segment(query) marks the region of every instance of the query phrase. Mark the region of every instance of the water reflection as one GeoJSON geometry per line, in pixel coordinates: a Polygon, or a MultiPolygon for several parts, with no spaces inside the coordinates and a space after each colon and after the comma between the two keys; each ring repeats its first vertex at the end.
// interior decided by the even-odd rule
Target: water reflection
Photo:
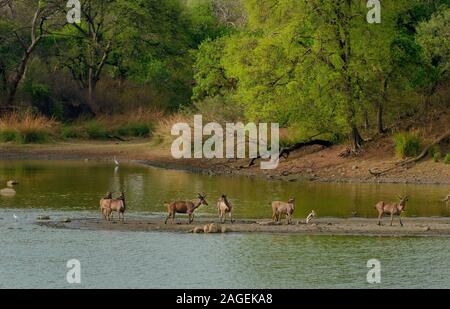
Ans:
{"type": "Polygon", "coordinates": [[[320,216],[349,217],[353,216],[370,217],[377,216],[373,206],[380,200],[395,201],[398,194],[407,194],[411,197],[407,207],[406,216],[450,216],[450,208],[438,200],[448,194],[448,186],[392,184],[329,184],[284,182],[242,177],[211,176],[199,175],[187,172],[160,169],[135,165],[122,164],[116,172],[113,163],[40,161],[8,162],[0,162],[0,180],[16,179],[21,182],[16,188],[17,194],[12,198],[0,197],[0,207],[15,208],[34,208],[76,210],[97,210],[98,200],[107,191],[125,190],[130,211],[160,213],[165,211],[164,202],[169,200],[195,198],[198,192],[205,192],[210,206],[200,208],[200,214],[216,214],[215,204],[221,194],[226,193],[235,206],[236,216],[242,218],[267,218],[271,216],[270,201],[275,200],[286,200],[291,196],[295,196],[297,203],[294,217],[303,219],[313,208],[320,216]]]}

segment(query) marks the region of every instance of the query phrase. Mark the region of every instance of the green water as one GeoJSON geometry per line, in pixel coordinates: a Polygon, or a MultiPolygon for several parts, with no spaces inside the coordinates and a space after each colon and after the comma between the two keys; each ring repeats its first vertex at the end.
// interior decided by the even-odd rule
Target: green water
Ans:
{"type": "Polygon", "coordinates": [[[450,288],[450,237],[381,237],[313,236],[266,234],[237,234],[201,235],[193,234],[96,231],[55,229],[34,225],[37,215],[46,214],[57,220],[67,217],[98,217],[98,198],[108,190],[126,190],[130,215],[162,215],[162,202],[174,198],[194,198],[196,192],[207,192],[211,205],[201,209],[203,215],[215,215],[214,202],[222,192],[227,193],[235,204],[237,217],[270,217],[269,202],[273,199],[287,199],[291,194],[297,198],[296,217],[302,217],[312,208],[322,216],[349,216],[353,210],[362,216],[374,216],[373,205],[378,199],[391,199],[398,193],[411,195],[407,216],[450,215],[446,206],[434,201],[447,193],[448,188],[443,186],[379,185],[354,185],[287,183],[241,178],[201,176],[184,172],[163,170],[135,165],[122,165],[117,172],[110,163],[60,162],[0,162],[0,181],[14,178],[20,182],[15,197],[0,197],[0,288],[266,288],[450,288]],[[81,262],[81,284],[73,285],[66,282],[67,262],[72,258],[81,262]],[[366,264],[369,259],[378,259],[381,264],[381,284],[369,284],[366,280],[368,269],[366,264]]]}
{"type": "Polygon", "coordinates": [[[243,218],[269,218],[271,214],[270,202],[274,200],[286,200],[293,195],[297,200],[295,217],[303,219],[313,208],[319,216],[349,217],[355,214],[361,217],[373,217],[377,214],[373,207],[380,200],[395,201],[398,194],[406,194],[410,196],[405,216],[450,216],[450,208],[438,201],[450,192],[449,186],[386,184],[330,184],[270,181],[263,179],[254,179],[239,177],[223,177],[199,175],[187,172],[160,169],[135,165],[121,165],[116,172],[112,163],[78,162],[0,162],[0,182],[4,183],[8,179],[17,179],[21,184],[16,187],[17,195],[13,198],[0,198],[0,208],[34,208],[60,210],[98,210],[98,199],[108,191],[118,192],[123,189],[126,193],[129,212],[145,212],[158,213],[165,212],[164,201],[194,199],[197,192],[206,192],[209,206],[199,208],[199,214],[216,214],[215,204],[220,195],[225,192],[234,204],[236,217],[243,218]]]}

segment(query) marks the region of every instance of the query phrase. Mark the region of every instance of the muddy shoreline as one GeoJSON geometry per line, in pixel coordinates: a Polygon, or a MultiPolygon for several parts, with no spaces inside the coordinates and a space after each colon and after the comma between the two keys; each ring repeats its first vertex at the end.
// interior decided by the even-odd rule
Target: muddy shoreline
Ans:
{"type": "Polygon", "coordinates": [[[421,236],[450,236],[450,218],[437,217],[429,218],[404,218],[404,227],[400,226],[397,218],[393,226],[389,226],[389,219],[385,218],[382,226],[377,226],[377,219],[355,218],[348,219],[332,218],[321,218],[314,221],[314,223],[306,224],[300,220],[294,220],[293,224],[287,225],[286,223],[276,224],[269,220],[238,220],[234,223],[219,224],[215,218],[199,218],[189,226],[183,219],[179,219],[176,224],[164,224],[163,218],[132,217],[124,222],[110,221],[90,217],[92,218],[77,218],[61,221],[36,221],[36,224],[50,228],[84,230],[105,231],[142,232],[203,233],[204,226],[214,224],[216,229],[215,233],[260,233],[306,235],[322,235],[375,236],[398,237],[421,236]]]}
{"type": "Polygon", "coordinates": [[[120,143],[116,142],[82,142],[60,143],[41,145],[22,145],[4,144],[0,145],[0,160],[79,160],[110,161],[115,155],[121,161],[162,168],[187,171],[207,175],[240,176],[272,180],[293,182],[302,181],[332,183],[388,183],[411,184],[436,184],[443,185],[450,184],[450,165],[438,164],[428,161],[422,162],[411,168],[397,171],[383,177],[375,177],[368,172],[368,167],[392,164],[391,158],[370,158],[365,157],[344,159],[340,158],[336,159],[339,149],[327,149],[294,155],[287,160],[282,160],[278,168],[274,170],[261,170],[258,165],[248,168],[242,168],[249,160],[205,159],[188,159],[176,160],[169,156],[170,151],[160,146],[153,146],[148,140],[120,143]]]}

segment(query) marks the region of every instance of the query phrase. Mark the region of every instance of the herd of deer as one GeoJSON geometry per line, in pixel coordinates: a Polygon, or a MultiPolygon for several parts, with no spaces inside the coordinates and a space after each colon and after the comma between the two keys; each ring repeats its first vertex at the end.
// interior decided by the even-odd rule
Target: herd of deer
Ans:
{"type": "MultiPolygon", "coordinates": [[[[172,224],[175,224],[175,214],[188,214],[188,223],[191,224],[194,220],[194,211],[202,205],[208,206],[205,194],[198,194],[197,200],[191,201],[176,201],[165,204],[168,211],[168,215],[165,220],[165,225],[170,218],[172,224]]],[[[100,208],[102,215],[105,220],[110,221],[113,217],[113,213],[117,212],[119,220],[124,221],[124,214],[126,209],[125,196],[123,191],[117,199],[112,198],[112,193],[108,192],[105,197],[100,200],[100,208]]],[[[402,197],[398,195],[399,203],[386,203],[382,201],[376,204],[375,208],[378,212],[378,225],[382,225],[381,221],[383,216],[387,215],[391,217],[390,225],[392,226],[394,216],[398,216],[400,224],[402,227],[401,213],[406,209],[407,196],[402,197]]],[[[285,216],[288,224],[292,223],[292,218],[295,208],[295,198],[290,198],[287,202],[275,201],[271,202],[272,210],[272,220],[276,222],[280,222],[283,215],[285,216]]],[[[225,223],[228,214],[231,223],[234,222],[232,214],[233,208],[232,204],[223,193],[217,203],[218,212],[220,223],[225,223]]],[[[314,209],[307,217],[305,221],[306,224],[310,223],[316,216],[314,209]]],[[[450,203],[450,193],[442,202],[450,203]]]]}

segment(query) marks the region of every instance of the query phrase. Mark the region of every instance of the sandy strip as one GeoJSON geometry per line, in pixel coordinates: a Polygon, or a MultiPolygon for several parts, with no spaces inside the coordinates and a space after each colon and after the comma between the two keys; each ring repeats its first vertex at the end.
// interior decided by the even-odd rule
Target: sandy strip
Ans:
{"type": "Polygon", "coordinates": [[[285,224],[277,225],[268,220],[238,220],[232,224],[228,223],[220,225],[215,218],[199,218],[189,226],[184,218],[178,218],[177,224],[165,224],[162,218],[152,218],[136,217],[134,218],[126,219],[125,222],[105,221],[98,218],[75,218],[70,220],[70,222],[52,221],[36,221],[39,225],[57,228],[88,230],[128,231],[143,232],[158,231],[165,232],[192,233],[194,229],[201,230],[205,225],[215,223],[214,229],[221,233],[279,233],[309,235],[348,235],[371,236],[450,236],[450,218],[403,218],[404,226],[399,225],[398,219],[394,219],[394,225],[389,227],[389,218],[385,218],[383,222],[384,226],[377,226],[377,219],[350,218],[352,219],[326,218],[318,219],[308,225],[300,221],[295,221],[290,225],[285,224]]]}

